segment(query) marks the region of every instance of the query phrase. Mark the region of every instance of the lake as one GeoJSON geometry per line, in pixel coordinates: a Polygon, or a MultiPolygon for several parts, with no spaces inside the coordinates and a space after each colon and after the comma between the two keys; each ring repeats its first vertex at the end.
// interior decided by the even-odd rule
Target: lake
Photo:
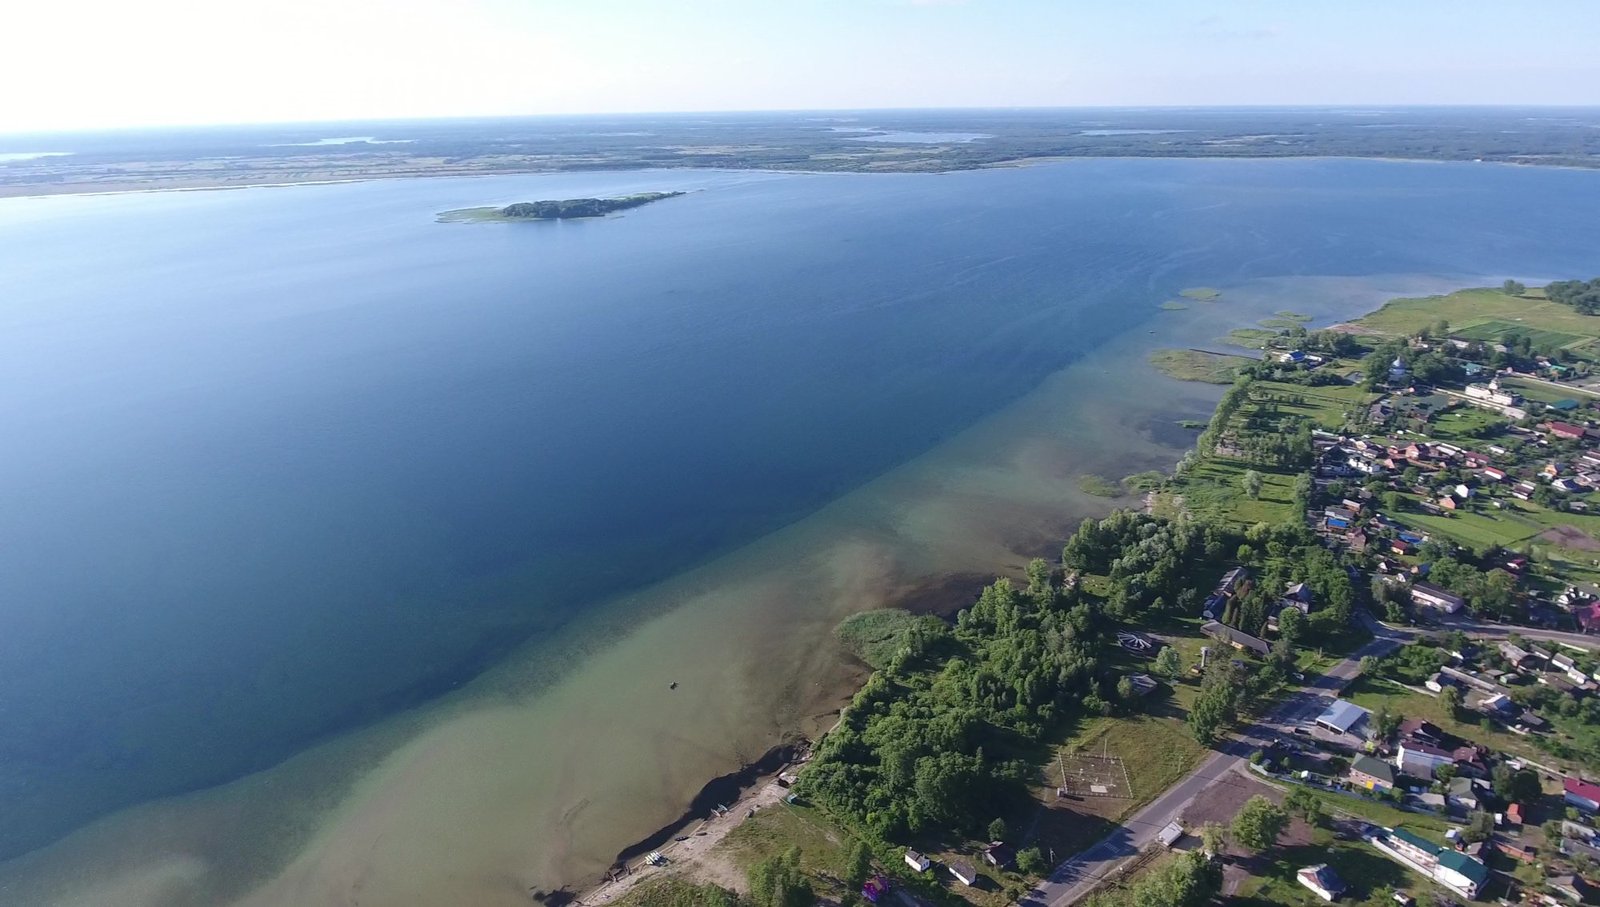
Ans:
{"type": "Polygon", "coordinates": [[[936,176],[673,171],[418,180],[232,191],[0,200],[0,418],[0,581],[0,860],[0,900],[24,903],[325,903],[360,876],[370,903],[526,903],[526,887],[571,883],[681,811],[696,789],[798,728],[823,727],[857,675],[827,635],[841,615],[908,596],[948,604],[979,578],[1049,551],[1074,520],[1110,506],[1076,490],[1080,473],[1115,476],[1171,464],[1189,440],[1173,423],[1207,413],[1217,389],[1166,381],[1141,363],[1151,343],[1209,346],[1229,329],[1286,307],[1331,323],[1390,296],[1515,277],[1530,282],[1600,273],[1600,174],[1549,169],[1353,161],[1089,160],[936,176]],[[605,219],[525,224],[436,224],[437,211],[518,201],[673,190],[690,193],[605,219]],[[1165,313],[1159,304],[1194,285],[1224,287],[1223,301],[1165,313]]]}

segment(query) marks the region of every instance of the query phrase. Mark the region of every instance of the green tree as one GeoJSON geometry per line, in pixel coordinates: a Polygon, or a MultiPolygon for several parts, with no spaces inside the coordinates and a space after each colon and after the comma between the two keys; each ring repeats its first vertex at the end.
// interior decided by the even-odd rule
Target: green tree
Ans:
{"type": "Polygon", "coordinates": [[[1176,679],[1182,672],[1183,668],[1181,655],[1175,647],[1168,646],[1161,649],[1154,662],[1154,668],[1157,673],[1169,679],[1176,679]]]}
{"type": "Polygon", "coordinates": [[[1444,686],[1439,698],[1452,718],[1456,718],[1461,705],[1462,698],[1460,690],[1453,686],[1444,686]]]}
{"type": "Polygon", "coordinates": [[[1241,485],[1245,493],[1252,499],[1258,499],[1262,491],[1263,479],[1260,473],[1253,469],[1248,469],[1241,478],[1241,485]]]}
{"type": "Polygon", "coordinates": [[[855,839],[847,854],[843,876],[849,892],[858,892],[872,874],[872,858],[870,850],[864,841],[855,839]]]}
{"type": "Polygon", "coordinates": [[[1502,286],[1502,290],[1506,295],[1515,296],[1520,296],[1525,292],[1526,288],[1523,284],[1515,280],[1507,279],[1502,286]]]}
{"type": "Polygon", "coordinates": [[[1469,843],[1487,840],[1492,834],[1494,827],[1494,819],[1492,815],[1483,811],[1474,811],[1469,817],[1463,831],[1463,836],[1469,843]]]}
{"type": "Polygon", "coordinates": [[[1221,889],[1221,869],[1199,853],[1185,853],[1159,868],[1144,875],[1130,890],[1128,902],[1133,907],[1198,907],[1208,903],[1221,889]]]}
{"type": "Polygon", "coordinates": [[[987,827],[988,836],[991,842],[1001,842],[1006,839],[1008,831],[1007,825],[1004,820],[1000,818],[996,818],[989,823],[987,827]]]}
{"type": "Polygon", "coordinates": [[[1038,847],[1028,847],[1018,851],[1016,859],[1017,865],[1020,871],[1027,875],[1034,876],[1042,876],[1049,870],[1049,866],[1044,856],[1038,847]]]}
{"type": "Polygon", "coordinates": [[[1314,826],[1319,824],[1323,816],[1323,808],[1322,801],[1306,787],[1296,785],[1287,793],[1283,806],[1285,811],[1292,815],[1300,816],[1306,823],[1314,826]]]}
{"type": "Polygon", "coordinates": [[[800,851],[793,847],[781,855],[774,855],[760,861],[750,867],[747,876],[750,891],[749,898],[754,907],[808,907],[815,903],[815,895],[809,882],[799,870],[800,851]]]}
{"type": "Polygon", "coordinates": [[[1233,839],[1250,850],[1261,851],[1274,846],[1288,824],[1289,818],[1287,813],[1264,796],[1258,794],[1250,798],[1233,821],[1231,828],[1233,839]]]}
{"type": "Polygon", "coordinates": [[[1491,778],[1494,791],[1499,796],[1509,801],[1519,803],[1529,803],[1534,801],[1543,793],[1537,773],[1530,769],[1514,769],[1502,762],[1493,769],[1491,778]]]}
{"type": "Polygon", "coordinates": [[[1226,850],[1228,841],[1226,828],[1221,824],[1213,822],[1208,822],[1201,827],[1200,835],[1205,853],[1212,855],[1220,855],[1226,850]]]}

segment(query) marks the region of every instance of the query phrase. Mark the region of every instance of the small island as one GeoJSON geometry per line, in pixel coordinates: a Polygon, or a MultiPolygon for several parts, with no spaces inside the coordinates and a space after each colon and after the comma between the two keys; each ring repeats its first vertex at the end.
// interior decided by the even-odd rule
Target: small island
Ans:
{"type": "Polygon", "coordinates": [[[442,212],[437,219],[443,223],[467,223],[541,221],[597,217],[686,194],[681,191],[644,193],[612,198],[587,198],[513,203],[504,207],[481,207],[458,209],[442,212]]]}

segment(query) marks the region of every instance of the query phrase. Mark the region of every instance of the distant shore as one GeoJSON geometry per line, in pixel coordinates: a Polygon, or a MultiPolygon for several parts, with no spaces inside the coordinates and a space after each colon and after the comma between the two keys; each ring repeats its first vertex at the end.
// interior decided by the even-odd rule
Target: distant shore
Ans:
{"type": "Polygon", "coordinates": [[[639,162],[637,166],[578,168],[558,166],[534,166],[491,169],[467,165],[365,170],[354,168],[307,172],[303,177],[284,180],[281,173],[240,174],[211,178],[186,174],[138,179],[110,179],[103,181],[44,181],[9,184],[0,182],[0,199],[69,196],[104,196],[159,192],[181,192],[255,189],[344,184],[386,180],[592,173],[601,174],[625,170],[670,172],[714,170],[807,175],[854,173],[940,174],[1021,168],[1077,161],[1112,160],[1177,160],[1246,162],[1351,160],[1415,164],[1470,164],[1524,168],[1585,171],[1600,170],[1600,160],[1592,168],[1570,164],[1367,155],[1196,155],[1061,154],[1032,156],[983,163],[929,166],[927,161],[848,168],[824,168],[686,164],[667,167],[658,162],[639,162]]]}

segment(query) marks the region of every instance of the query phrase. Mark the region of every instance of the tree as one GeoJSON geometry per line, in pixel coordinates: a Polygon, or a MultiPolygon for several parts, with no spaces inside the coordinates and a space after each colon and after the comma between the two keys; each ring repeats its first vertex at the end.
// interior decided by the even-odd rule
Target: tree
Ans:
{"type": "Polygon", "coordinates": [[[1221,877],[1220,868],[1198,853],[1186,853],[1141,877],[1131,888],[1127,902],[1134,907],[1198,907],[1208,903],[1220,891],[1221,877]]]}
{"type": "Polygon", "coordinates": [[[1289,818],[1287,813],[1264,796],[1258,794],[1250,798],[1233,821],[1231,828],[1233,839],[1250,850],[1261,851],[1274,846],[1288,824],[1289,818]]]}
{"type": "Polygon", "coordinates": [[[1242,488],[1251,499],[1258,499],[1262,490],[1263,480],[1261,474],[1253,469],[1245,471],[1241,479],[1242,488]]]}
{"type": "Polygon", "coordinates": [[[1541,795],[1542,789],[1537,773],[1530,769],[1516,770],[1504,763],[1496,765],[1492,773],[1492,786],[1497,795],[1510,802],[1527,803],[1534,801],[1541,795]]]}
{"type": "Polygon", "coordinates": [[[1226,828],[1219,823],[1209,822],[1203,825],[1200,832],[1203,848],[1206,853],[1214,856],[1222,854],[1226,849],[1228,840],[1226,828]]]}
{"type": "Polygon", "coordinates": [[[988,835],[991,842],[1000,842],[1006,839],[1008,830],[1007,825],[1004,820],[999,817],[990,822],[987,828],[988,835]]]}
{"type": "Polygon", "coordinates": [[[1515,280],[1507,279],[1502,286],[1502,290],[1506,295],[1515,296],[1520,296],[1525,292],[1526,288],[1523,284],[1515,280]]]}
{"type": "Polygon", "coordinates": [[[1154,668],[1156,672],[1169,679],[1176,679],[1182,672],[1182,656],[1175,647],[1168,646],[1161,649],[1154,662],[1154,668]]]}
{"type": "Polygon", "coordinates": [[[1284,641],[1291,647],[1297,643],[1305,628],[1305,615],[1297,608],[1287,607],[1278,614],[1279,636],[1284,641]]]}
{"type": "Polygon", "coordinates": [[[1406,504],[1406,498],[1400,493],[1396,491],[1385,491],[1382,496],[1384,509],[1392,513],[1404,512],[1406,504]]]}
{"type": "Polygon", "coordinates": [[[1119,679],[1116,687],[1118,699],[1121,703],[1126,704],[1132,703],[1137,697],[1131,677],[1125,675],[1119,679]]]}
{"type": "Polygon", "coordinates": [[[1445,686],[1440,694],[1440,698],[1450,716],[1455,718],[1461,705],[1461,694],[1459,689],[1453,686],[1445,686]]]}
{"type": "Polygon", "coordinates": [[[1042,876],[1049,870],[1049,865],[1038,847],[1028,847],[1017,852],[1016,861],[1018,867],[1025,875],[1042,876]]]}
{"type": "Polygon", "coordinates": [[[791,848],[783,854],[771,856],[752,865],[747,874],[750,892],[750,901],[757,907],[808,907],[815,903],[815,895],[808,880],[804,877],[799,868],[800,853],[798,848],[791,848]]]}
{"type": "Polygon", "coordinates": [[[857,839],[852,843],[846,859],[844,877],[848,890],[858,892],[872,874],[872,859],[870,850],[864,841],[857,839]]]}
{"type": "Polygon", "coordinates": [[[1314,826],[1319,824],[1323,816],[1323,806],[1321,800],[1305,787],[1297,785],[1290,790],[1285,799],[1283,807],[1289,814],[1300,816],[1306,823],[1314,826]]]}
{"type": "Polygon", "coordinates": [[[1492,834],[1494,827],[1494,819],[1492,815],[1482,810],[1471,813],[1463,831],[1463,836],[1469,843],[1487,840],[1492,834]]]}

